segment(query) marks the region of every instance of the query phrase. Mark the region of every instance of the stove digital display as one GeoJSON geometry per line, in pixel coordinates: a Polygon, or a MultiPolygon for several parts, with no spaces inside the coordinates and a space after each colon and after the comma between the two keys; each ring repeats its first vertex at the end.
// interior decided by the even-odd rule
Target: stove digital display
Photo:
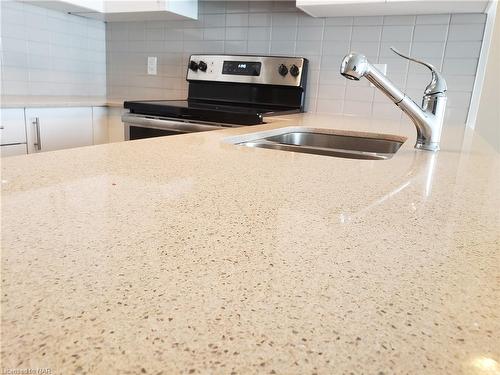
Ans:
{"type": "Polygon", "coordinates": [[[223,65],[223,69],[222,73],[225,74],[234,75],[255,76],[259,76],[261,68],[261,62],[236,61],[224,61],[223,65]]]}

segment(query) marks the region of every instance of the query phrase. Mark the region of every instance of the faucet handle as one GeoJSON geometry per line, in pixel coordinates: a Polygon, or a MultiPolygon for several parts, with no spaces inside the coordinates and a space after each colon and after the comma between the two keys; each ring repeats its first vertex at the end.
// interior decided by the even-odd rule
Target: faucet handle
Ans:
{"type": "Polygon", "coordinates": [[[431,82],[428,85],[425,90],[425,95],[433,95],[441,93],[445,93],[447,90],[447,86],[446,81],[439,71],[437,71],[433,65],[424,61],[405,55],[393,47],[389,47],[393,52],[401,57],[420,64],[425,66],[431,70],[432,76],[431,82]]]}

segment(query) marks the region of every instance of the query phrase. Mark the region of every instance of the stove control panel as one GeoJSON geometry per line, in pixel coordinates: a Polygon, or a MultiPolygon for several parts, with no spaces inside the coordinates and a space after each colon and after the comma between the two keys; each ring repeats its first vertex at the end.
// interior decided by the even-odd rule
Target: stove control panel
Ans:
{"type": "Polygon", "coordinates": [[[306,79],[308,62],[307,59],[299,57],[285,57],[236,55],[192,55],[190,58],[187,71],[187,81],[210,81],[278,85],[299,87],[304,85],[306,79]]]}

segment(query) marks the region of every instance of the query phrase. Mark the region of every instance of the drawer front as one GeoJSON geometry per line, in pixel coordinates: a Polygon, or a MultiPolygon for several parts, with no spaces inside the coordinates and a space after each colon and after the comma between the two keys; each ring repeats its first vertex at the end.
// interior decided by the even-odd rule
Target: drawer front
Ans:
{"type": "Polygon", "coordinates": [[[13,145],[10,145],[0,146],[1,157],[6,157],[10,156],[23,155],[27,154],[27,145],[25,144],[17,144],[13,145]]]}
{"type": "Polygon", "coordinates": [[[0,144],[3,145],[26,143],[26,131],[25,124],[24,109],[3,109],[3,107],[0,111],[0,144]]]}

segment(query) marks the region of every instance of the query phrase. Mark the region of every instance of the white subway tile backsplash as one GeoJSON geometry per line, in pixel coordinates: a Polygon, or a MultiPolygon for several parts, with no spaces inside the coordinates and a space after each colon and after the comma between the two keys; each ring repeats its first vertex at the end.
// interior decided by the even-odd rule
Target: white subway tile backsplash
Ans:
{"type": "Polygon", "coordinates": [[[243,40],[239,41],[226,41],[225,44],[225,53],[232,54],[242,54],[247,53],[247,42],[243,40]]]}
{"type": "Polygon", "coordinates": [[[264,1],[250,1],[249,4],[249,12],[252,13],[256,13],[271,12],[273,9],[273,2],[271,1],[266,1],[262,0],[264,1]]]}
{"type": "Polygon", "coordinates": [[[348,41],[351,39],[352,27],[348,26],[327,26],[325,27],[324,36],[324,40],[331,41],[348,41]]]}
{"type": "Polygon", "coordinates": [[[320,85],[327,85],[342,86],[346,86],[346,79],[339,74],[338,69],[334,69],[336,68],[326,63],[321,65],[321,70],[319,74],[320,76],[320,85]]]}
{"type": "Polygon", "coordinates": [[[283,12],[298,13],[298,11],[296,7],[296,2],[292,0],[285,0],[281,1],[273,1],[272,4],[273,8],[272,11],[275,12],[283,12]]]}
{"type": "Polygon", "coordinates": [[[356,101],[371,102],[373,101],[374,92],[374,88],[368,87],[364,87],[356,85],[347,84],[345,95],[346,100],[356,101]]]}
{"type": "Polygon", "coordinates": [[[11,81],[28,81],[29,79],[29,71],[25,69],[16,67],[6,66],[2,66],[2,71],[3,77],[11,81]]]}
{"type": "Polygon", "coordinates": [[[155,28],[153,29],[147,29],[146,32],[146,40],[149,41],[162,41],[164,40],[165,32],[163,28],[155,28]]]}
{"type": "Polygon", "coordinates": [[[291,26],[296,27],[298,22],[298,17],[296,12],[291,12],[289,13],[276,13],[272,14],[272,23],[273,27],[276,26],[291,26]]]}
{"type": "Polygon", "coordinates": [[[416,16],[401,16],[395,15],[397,16],[384,16],[383,20],[383,24],[386,25],[414,25],[416,21],[416,16]]]}
{"type": "Polygon", "coordinates": [[[248,39],[249,41],[253,40],[258,41],[267,41],[271,39],[271,28],[267,27],[250,27],[248,31],[248,39]]]}
{"type": "Polygon", "coordinates": [[[323,27],[325,18],[318,18],[310,17],[309,15],[305,14],[300,14],[298,18],[298,25],[301,26],[318,26],[323,27]]]}
{"type": "Polygon", "coordinates": [[[248,53],[253,54],[260,54],[265,55],[269,54],[270,46],[270,41],[268,40],[249,40],[248,43],[248,53]]]}
{"type": "Polygon", "coordinates": [[[270,26],[271,24],[271,20],[272,18],[270,13],[253,13],[249,14],[248,23],[249,26],[270,26]]]}
{"type": "Polygon", "coordinates": [[[357,101],[345,100],[344,103],[343,108],[343,112],[344,114],[360,116],[370,116],[372,112],[372,104],[370,103],[365,102],[361,101],[357,101]]]}
{"type": "Polygon", "coordinates": [[[240,14],[241,13],[237,13],[233,14],[227,14],[226,17],[226,26],[229,27],[241,27],[248,26],[249,21],[249,17],[248,13],[240,14]]]}
{"type": "Polygon", "coordinates": [[[199,41],[195,40],[193,41],[184,41],[183,46],[183,52],[186,52],[190,54],[195,53],[199,53],[204,52],[205,41],[199,41]]]}
{"type": "Polygon", "coordinates": [[[445,44],[445,42],[413,42],[411,49],[411,55],[418,58],[440,58],[443,56],[443,52],[445,44]]]}
{"type": "MultiPolygon", "coordinates": [[[[339,74],[339,65],[344,55],[351,51],[361,52],[374,62],[388,64],[387,76],[397,85],[405,90],[415,101],[420,102],[425,86],[431,80],[428,69],[402,59],[388,49],[393,46],[404,53],[425,59],[444,72],[452,95],[451,104],[468,106],[467,96],[472,90],[485,20],[484,15],[422,15],[371,17],[345,17],[313,18],[297,10],[294,1],[234,1],[228,2],[200,1],[200,21],[158,21],[156,28],[164,30],[164,43],[151,52],[159,57],[159,76],[178,80],[156,79],[147,84],[156,86],[154,94],[166,98],[178,98],[186,93],[185,72],[189,53],[203,52],[212,53],[291,55],[306,56],[310,61],[308,89],[306,104],[307,110],[325,113],[372,115],[380,118],[395,119],[403,118],[401,111],[382,94],[370,86],[367,80],[349,82],[339,74]],[[167,82],[175,87],[168,87],[167,82]]],[[[127,36],[131,29],[126,29],[124,37],[119,23],[110,23],[106,25],[108,60],[108,95],[122,97],[133,92],[135,97],[153,93],[140,85],[140,81],[130,80],[131,75],[144,75],[146,50],[127,36]],[[137,62],[134,55],[142,56],[137,62]]],[[[457,112],[454,107],[450,118],[466,118],[466,112],[457,112]]],[[[70,40],[62,39],[59,45],[68,49],[70,40]]],[[[143,21],[132,27],[145,27],[143,21]]]]}
{"type": "Polygon", "coordinates": [[[371,42],[376,41],[380,41],[381,37],[382,27],[380,26],[353,26],[352,31],[352,41],[371,42]]]}
{"type": "Polygon", "coordinates": [[[240,1],[230,1],[226,2],[226,13],[248,13],[249,9],[249,5],[248,1],[242,1],[244,0],[240,1]]]}
{"type": "Polygon", "coordinates": [[[296,40],[297,36],[297,28],[295,27],[274,27],[273,25],[271,32],[271,40],[276,41],[285,41],[296,40]]]}
{"type": "Polygon", "coordinates": [[[319,87],[318,96],[325,99],[330,100],[344,100],[345,96],[346,88],[345,86],[329,85],[320,84],[319,87]]]}
{"type": "Polygon", "coordinates": [[[387,57],[381,58],[379,59],[379,63],[387,64],[387,70],[388,74],[399,73],[405,73],[407,72],[409,63],[406,59],[403,59],[393,54],[394,57],[387,57]]]}
{"type": "Polygon", "coordinates": [[[299,26],[297,34],[297,40],[306,41],[321,41],[323,36],[323,27],[313,26],[299,26]]]}
{"type": "MultiPolygon", "coordinates": [[[[1,1],[2,50],[2,95],[106,95],[106,60],[105,27],[104,23],[45,9],[29,4],[1,1]]],[[[114,36],[119,44],[122,37],[110,33],[110,38],[114,36]]],[[[128,50],[128,45],[123,48],[128,50]]]]}
{"type": "Polygon", "coordinates": [[[275,54],[278,55],[294,55],[295,53],[295,41],[277,41],[273,40],[272,42],[271,40],[271,55],[275,54]]]}
{"type": "Polygon", "coordinates": [[[246,27],[230,27],[226,28],[225,39],[229,41],[237,40],[240,41],[244,40],[245,42],[248,38],[248,33],[249,29],[246,27]]]}
{"type": "Polygon", "coordinates": [[[448,98],[447,105],[448,107],[453,108],[467,108],[469,105],[471,97],[471,93],[469,92],[455,91],[449,90],[447,93],[448,98]]]}
{"type": "Polygon", "coordinates": [[[201,17],[203,21],[204,27],[225,27],[226,25],[226,19],[225,14],[207,14],[205,15],[201,15],[201,17]]]}
{"type": "Polygon", "coordinates": [[[203,34],[203,39],[206,40],[225,40],[225,28],[220,27],[222,28],[210,28],[204,29],[203,34]]]}
{"type": "Polygon", "coordinates": [[[321,47],[322,43],[320,40],[314,41],[297,41],[296,43],[296,47],[295,54],[297,55],[301,55],[307,57],[311,55],[317,56],[321,55],[321,47]]]}
{"type": "Polygon", "coordinates": [[[350,50],[350,42],[349,40],[345,41],[339,41],[323,40],[323,50],[322,50],[324,55],[343,55],[347,54],[350,50]]]}
{"type": "Polygon", "coordinates": [[[183,30],[181,29],[174,29],[166,28],[165,31],[164,41],[179,41],[183,39],[183,30]]]}
{"type": "Polygon", "coordinates": [[[450,26],[448,40],[453,41],[481,41],[483,37],[484,28],[484,24],[452,24],[450,26]]]}
{"type": "Polygon", "coordinates": [[[454,75],[448,74],[446,77],[448,89],[452,91],[461,91],[470,92],[474,84],[475,79],[475,75],[454,75]]]}
{"type": "Polygon", "coordinates": [[[473,24],[475,23],[484,24],[486,20],[486,14],[480,13],[472,13],[467,14],[453,14],[451,18],[451,24],[473,24]]]}
{"type": "Polygon", "coordinates": [[[440,14],[436,15],[418,15],[416,19],[416,23],[419,24],[427,25],[438,24],[445,25],[449,23],[450,21],[450,15],[448,14],[440,14]]]}
{"type": "Polygon", "coordinates": [[[329,18],[325,18],[325,26],[351,26],[353,23],[353,17],[333,17],[329,18]]]}
{"type": "Polygon", "coordinates": [[[199,2],[200,10],[201,12],[205,14],[225,14],[226,12],[226,1],[201,1],[199,2]]]}
{"type": "Polygon", "coordinates": [[[190,28],[188,29],[184,29],[183,34],[183,39],[186,41],[196,41],[203,40],[203,29],[194,28],[190,28]]]}
{"type": "Polygon", "coordinates": [[[477,66],[478,59],[459,59],[445,58],[443,65],[443,74],[457,75],[461,74],[464,75],[475,75],[477,66]]]}
{"type": "Polygon", "coordinates": [[[386,100],[383,102],[373,102],[373,109],[372,113],[374,117],[382,119],[399,120],[402,115],[402,111],[394,104],[386,100]]]}
{"type": "Polygon", "coordinates": [[[413,32],[413,26],[384,26],[382,33],[382,41],[387,42],[403,42],[412,40],[413,32]]]}
{"type": "Polygon", "coordinates": [[[28,65],[28,54],[26,53],[21,52],[7,51],[3,50],[2,53],[2,65],[4,66],[23,67],[27,67],[28,65]]]}
{"type": "Polygon", "coordinates": [[[167,52],[182,52],[183,50],[183,42],[181,41],[165,41],[164,46],[164,51],[167,52]]]}
{"type": "Polygon", "coordinates": [[[416,25],[415,27],[413,40],[421,42],[430,41],[445,41],[447,35],[448,29],[448,25],[438,24],[440,25],[416,25]]]}
{"type": "Polygon", "coordinates": [[[481,41],[467,42],[462,41],[458,42],[451,42],[449,41],[446,45],[445,58],[479,58],[481,47],[481,41]]]}
{"type": "Polygon", "coordinates": [[[361,17],[354,17],[353,22],[354,25],[382,25],[383,23],[383,16],[363,16],[361,17]]]}
{"type": "Polygon", "coordinates": [[[351,51],[356,51],[354,52],[362,53],[370,59],[373,60],[377,59],[377,58],[379,51],[380,43],[378,42],[364,42],[354,41],[355,40],[351,41],[351,48],[350,46],[351,51]]]}
{"type": "Polygon", "coordinates": [[[318,98],[317,101],[317,106],[316,110],[318,113],[333,114],[342,114],[343,112],[343,100],[339,100],[323,99],[318,98]]]}
{"type": "Polygon", "coordinates": [[[468,113],[468,106],[466,107],[459,108],[455,107],[447,107],[445,114],[445,123],[452,124],[463,124],[466,122],[468,113]]]}

